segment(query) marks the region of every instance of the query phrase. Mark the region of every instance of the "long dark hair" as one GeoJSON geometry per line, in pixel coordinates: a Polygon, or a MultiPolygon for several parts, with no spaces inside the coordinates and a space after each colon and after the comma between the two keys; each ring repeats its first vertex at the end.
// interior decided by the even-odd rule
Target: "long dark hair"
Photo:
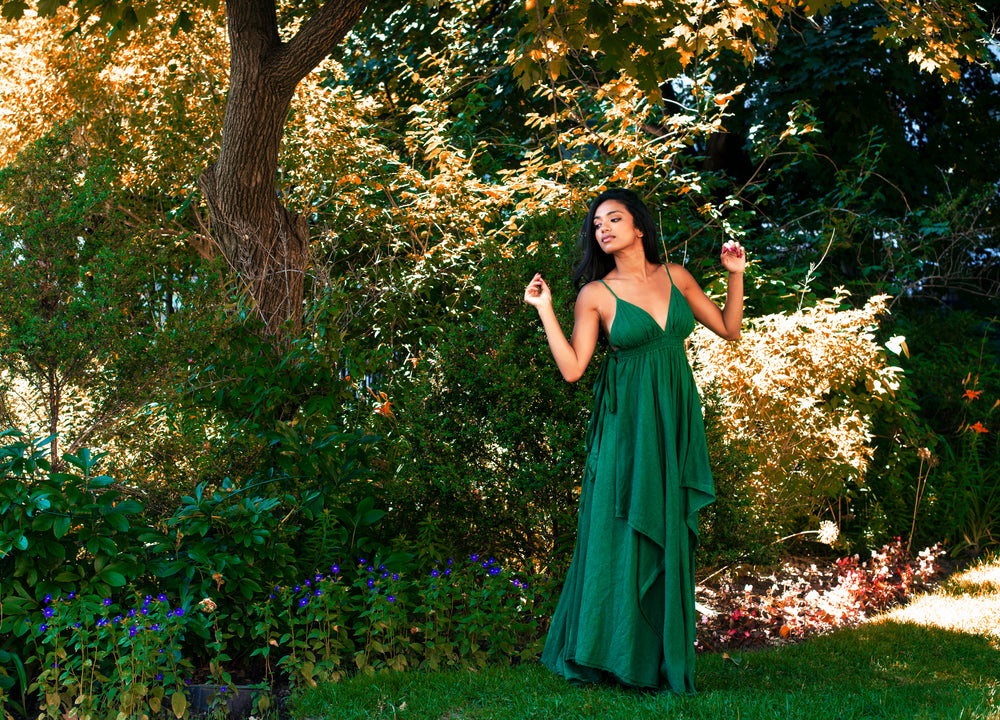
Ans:
{"type": "Polygon", "coordinates": [[[588,213],[580,231],[579,244],[582,258],[573,275],[574,286],[578,289],[581,285],[604,277],[615,267],[614,257],[605,253],[597,243],[594,219],[597,208],[606,200],[616,200],[625,205],[633,220],[634,225],[642,234],[643,247],[646,260],[655,264],[660,264],[658,230],[649,211],[638,195],[631,190],[620,188],[612,188],[600,193],[590,204],[588,213]]]}

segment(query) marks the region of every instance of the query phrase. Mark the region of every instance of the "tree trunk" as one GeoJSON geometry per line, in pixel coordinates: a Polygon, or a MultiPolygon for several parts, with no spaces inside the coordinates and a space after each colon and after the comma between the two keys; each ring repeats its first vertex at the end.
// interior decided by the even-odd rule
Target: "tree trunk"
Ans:
{"type": "Polygon", "coordinates": [[[208,202],[212,233],[236,278],[249,293],[268,334],[277,335],[284,323],[291,321],[294,332],[300,328],[303,306],[303,281],[309,257],[308,225],[306,218],[285,208],[279,200],[276,184],[279,147],[290,103],[297,84],[328,55],[358,19],[368,0],[327,0],[288,43],[280,41],[274,0],[227,0],[226,9],[231,51],[230,82],[218,160],[201,174],[198,183],[208,202]]]}

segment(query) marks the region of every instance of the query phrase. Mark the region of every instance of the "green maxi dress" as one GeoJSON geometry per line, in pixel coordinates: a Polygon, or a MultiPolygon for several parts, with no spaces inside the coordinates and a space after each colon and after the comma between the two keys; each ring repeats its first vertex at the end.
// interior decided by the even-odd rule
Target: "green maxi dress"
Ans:
{"type": "Polygon", "coordinates": [[[647,311],[616,296],[616,313],[610,329],[611,350],[603,362],[594,389],[595,403],[587,434],[587,459],[582,483],[575,551],[543,651],[542,663],[572,682],[618,682],[638,688],[671,689],[679,693],[694,693],[695,630],[696,626],[694,556],[698,535],[698,510],[715,500],[700,400],[683,344],[695,325],[691,308],[672,282],[666,327],[662,329],[647,311]]]}

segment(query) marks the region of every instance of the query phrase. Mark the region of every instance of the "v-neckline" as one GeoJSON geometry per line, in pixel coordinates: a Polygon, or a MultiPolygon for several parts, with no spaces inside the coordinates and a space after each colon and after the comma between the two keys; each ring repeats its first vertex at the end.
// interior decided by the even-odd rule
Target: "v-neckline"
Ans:
{"type": "Polygon", "coordinates": [[[671,281],[671,289],[668,301],[668,309],[663,326],[659,324],[654,316],[646,309],[636,304],[621,298],[612,292],[616,300],[615,316],[608,328],[608,333],[609,337],[618,318],[618,303],[624,303],[638,310],[644,314],[662,334],[665,334],[669,325],[670,317],[674,303],[673,293],[676,287],[671,281]]]}

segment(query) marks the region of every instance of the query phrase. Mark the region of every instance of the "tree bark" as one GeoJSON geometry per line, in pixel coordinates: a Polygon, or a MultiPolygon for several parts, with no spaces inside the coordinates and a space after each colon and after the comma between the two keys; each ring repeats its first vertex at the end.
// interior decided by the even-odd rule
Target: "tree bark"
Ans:
{"type": "Polygon", "coordinates": [[[280,39],[274,0],[227,0],[226,5],[230,50],[230,82],[218,160],[203,172],[198,183],[208,202],[212,234],[236,278],[249,293],[269,336],[276,335],[291,320],[293,333],[300,329],[303,306],[303,281],[309,258],[309,232],[306,218],[283,207],[276,188],[279,147],[290,103],[297,84],[330,53],[357,21],[368,0],[327,0],[303,25],[295,37],[285,44],[280,39]]]}

